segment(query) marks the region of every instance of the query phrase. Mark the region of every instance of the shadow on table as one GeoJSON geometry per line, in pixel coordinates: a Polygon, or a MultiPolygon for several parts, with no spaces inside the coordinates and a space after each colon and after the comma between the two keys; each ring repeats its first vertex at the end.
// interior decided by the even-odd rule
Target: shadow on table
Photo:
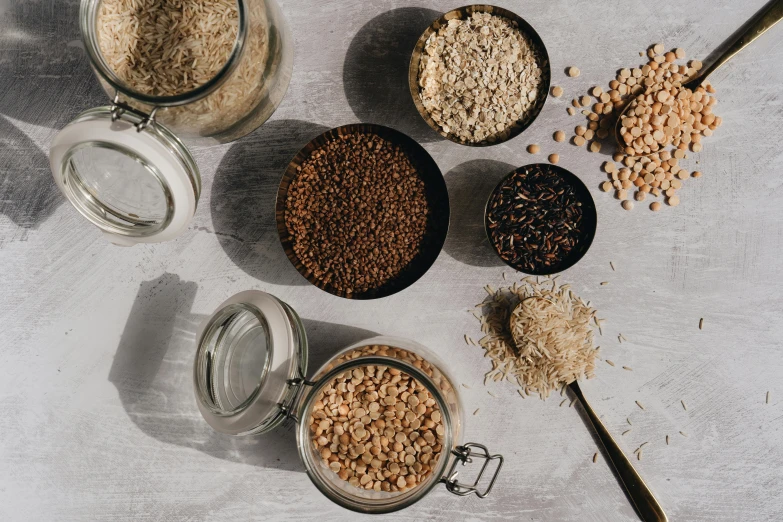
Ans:
{"type": "Polygon", "coordinates": [[[283,172],[296,153],[312,139],[329,129],[322,126],[298,120],[280,120],[267,122],[253,133],[236,142],[224,156],[216,172],[212,186],[211,203],[212,221],[221,246],[231,260],[252,277],[275,284],[288,285],[304,285],[308,283],[290,263],[280,243],[276,226],[275,207],[277,191],[283,172]]]}
{"type": "Polygon", "coordinates": [[[422,143],[444,140],[426,124],[419,114],[412,100],[408,85],[408,68],[412,52],[420,36],[441,13],[428,9],[413,7],[406,7],[391,10],[373,18],[361,28],[351,42],[346,55],[343,70],[343,82],[346,97],[354,113],[360,121],[384,125],[397,129],[422,143]]]}
{"type": "Polygon", "coordinates": [[[50,128],[60,128],[74,118],[79,112],[98,105],[106,105],[110,100],[102,90],[90,67],[89,60],[82,46],[79,25],[79,2],[36,2],[7,0],[6,9],[0,16],[0,46],[3,50],[3,56],[0,60],[0,114],[22,121],[50,128]]]}
{"type": "Polygon", "coordinates": [[[472,266],[489,267],[503,266],[503,262],[496,255],[486,236],[484,225],[484,211],[487,200],[497,184],[503,177],[513,171],[516,167],[507,163],[491,160],[482,159],[468,161],[455,167],[445,175],[451,206],[451,220],[449,232],[444,249],[451,257],[461,262],[472,266]]]}
{"type": "Polygon", "coordinates": [[[5,215],[18,226],[27,229],[35,228],[51,216],[64,200],[59,191],[52,176],[47,156],[22,132],[0,115],[0,214],[5,215]]]}
{"type": "MultiPolygon", "coordinates": [[[[304,468],[299,459],[294,426],[289,423],[261,436],[236,437],[216,432],[208,425],[199,412],[194,394],[192,372],[195,354],[197,329],[206,316],[190,313],[197,289],[196,283],[183,281],[177,276],[169,273],[141,284],[124,329],[108,378],[117,388],[123,407],[134,424],[146,434],[162,442],[197,450],[217,458],[261,467],[303,472],[304,468]]],[[[310,370],[316,369],[342,347],[377,334],[357,328],[311,320],[303,320],[310,344],[310,370]]]]}

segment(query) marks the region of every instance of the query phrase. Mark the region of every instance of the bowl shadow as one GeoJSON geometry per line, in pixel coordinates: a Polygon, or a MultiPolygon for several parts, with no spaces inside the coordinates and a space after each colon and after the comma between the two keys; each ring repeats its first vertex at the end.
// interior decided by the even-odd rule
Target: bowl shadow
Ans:
{"type": "Polygon", "coordinates": [[[456,260],[468,265],[482,267],[493,267],[506,266],[497,256],[485,233],[484,220],[484,212],[487,200],[500,180],[515,169],[513,165],[493,160],[482,159],[468,161],[455,167],[445,175],[446,184],[448,188],[451,208],[451,226],[443,250],[456,260]]]}
{"type": "Polygon", "coordinates": [[[426,124],[419,114],[412,99],[408,85],[408,70],[412,53],[420,36],[441,13],[430,9],[415,7],[404,7],[382,13],[365,24],[357,33],[350,44],[344,61],[343,80],[345,94],[351,108],[359,121],[386,125],[402,132],[423,143],[440,141],[444,140],[426,124]]]}
{"type": "Polygon", "coordinates": [[[299,120],[277,120],[267,122],[256,131],[235,143],[224,156],[215,174],[211,195],[211,211],[213,226],[221,246],[232,262],[254,278],[274,284],[289,285],[304,285],[309,284],[290,263],[280,243],[275,216],[275,202],[283,172],[300,149],[316,136],[326,131],[326,127],[299,120]]]}
{"type": "MultiPolygon", "coordinates": [[[[214,431],[201,416],[194,397],[192,372],[197,331],[207,316],[190,312],[198,287],[195,282],[182,281],[177,275],[166,273],[155,279],[141,283],[120,340],[109,374],[109,380],[117,389],[123,407],[132,422],[145,434],[161,442],[196,450],[219,459],[261,467],[300,472],[306,471],[299,458],[294,424],[290,421],[264,435],[243,437],[235,437],[214,431]]],[[[374,332],[348,326],[304,319],[310,346],[310,375],[341,348],[360,340],[377,336],[374,332]]]]}

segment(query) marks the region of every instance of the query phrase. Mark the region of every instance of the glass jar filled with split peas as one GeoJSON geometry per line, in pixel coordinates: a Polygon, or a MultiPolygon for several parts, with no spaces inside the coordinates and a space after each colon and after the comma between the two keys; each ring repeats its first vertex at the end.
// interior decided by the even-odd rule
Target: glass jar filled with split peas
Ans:
{"type": "Polygon", "coordinates": [[[226,300],[202,325],[198,335],[193,378],[198,407],[207,422],[218,432],[234,435],[256,435],[266,433],[287,421],[295,422],[299,455],[311,480],[322,493],[337,504],[357,512],[384,513],[402,509],[418,501],[440,483],[457,496],[475,494],[482,498],[489,494],[502,467],[503,456],[490,454],[484,445],[461,442],[464,417],[456,387],[429,350],[411,340],[378,336],[341,349],[308,379],[307,375],[308,343],[303,323],[291,307],[268,293],[247,290],[226,300]],[[458,481],[458,468],[472,462],[474,479],[466,483],[458,481]]]}
{"type": "Polygon", "coordinates": [[[108,97],[106,106],[85,110],[55,136],[49,152],[51,171],[60,190],[83,217],[99,228],[113,243],[124,246],[170,240],[186,230],[200,197],[201,180],[198,166],[181,138],[208,144],[233,141],[255,130],[271,116],[283,99],[292,74],[293,44],[288,27],[276,0],[80,0],[80,25],[83,44],[93,69],[108,97]]]}

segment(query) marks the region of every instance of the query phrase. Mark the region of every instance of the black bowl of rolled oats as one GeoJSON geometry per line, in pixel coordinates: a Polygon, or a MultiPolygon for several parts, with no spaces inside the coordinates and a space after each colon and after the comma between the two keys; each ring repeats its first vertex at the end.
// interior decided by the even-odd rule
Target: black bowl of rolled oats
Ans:
{"type": "Polygon", "coordinates": [[[543,108],[549,89],[551,74],[547,51],[539,35],[526,21],[511,11],[490,5],[470,5],[447,12],[432,23],[419,39],[414,49],[409,68],[409,88],[418,111],[431,128],[444,137],[456,143],[471,146],[486,146],[498,144],[516,137],[531,125],[543,108]]]}

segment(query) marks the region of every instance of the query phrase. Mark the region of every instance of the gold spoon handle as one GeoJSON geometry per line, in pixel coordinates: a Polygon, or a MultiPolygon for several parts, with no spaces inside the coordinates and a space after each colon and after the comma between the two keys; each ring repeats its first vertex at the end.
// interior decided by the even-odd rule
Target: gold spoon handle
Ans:
{"type": "Polygon", "coordinates": [[[727,49],[707,67],[697,77],[685,84],[686,87],[692,90],[699,86],[710,75],[740,51],[783,18],[783,0],[772,0],[755,14],[737,33],[736,37],[728,45],[727,49]]]}
{"type": "Polygon", "coordinates": [[[607,454],[638,514],[644,522],[667,522],[668,518],[655,497],[631,463],[617,444],[585,398],[577,382],[572,382],[569,387],[579,400],[591,421],[605,449],[607,454]]]}

